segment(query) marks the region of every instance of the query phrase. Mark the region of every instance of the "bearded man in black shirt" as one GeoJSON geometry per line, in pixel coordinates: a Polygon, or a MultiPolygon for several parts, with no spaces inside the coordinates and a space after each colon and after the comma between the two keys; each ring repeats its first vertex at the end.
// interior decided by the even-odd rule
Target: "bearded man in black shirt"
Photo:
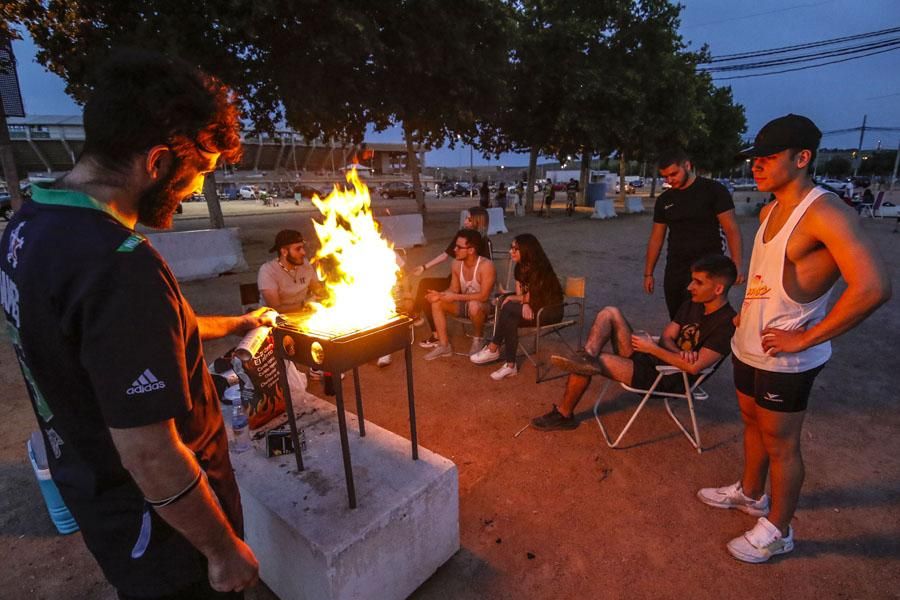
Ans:
{"type": "Polygon", "coordinates": [[[738,272],[736,283],[741,284],[745,279],[742,264],[742,243],[740,231],[736,222],[733,201],[726,188],[717,182],[696,175],[691,161],[683,151],[675,150],[660,156],[658,163],[660,174],[670,187],[656,201],[652,229],[648,244],[643,279],[643,286],[647,294],[652,294],[655,288],[654,271],[668,230],[668,246],[663,288],[669,315],[674,317],[678,309],[689,297],[687,286],[691,279],[690,266],[698,258],[712,253],[723,254],[722,231],[728,244],[729,252],[738,272]]]}

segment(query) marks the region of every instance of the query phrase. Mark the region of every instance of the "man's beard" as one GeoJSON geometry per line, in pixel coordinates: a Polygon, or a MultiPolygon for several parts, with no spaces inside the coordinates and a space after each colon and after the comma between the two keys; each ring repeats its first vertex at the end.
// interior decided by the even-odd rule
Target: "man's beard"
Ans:
{"type": "Polygon", "coordinates": [[[177,197],[175,190],[184,186],[185,182],[180,169],[176,167],[170,175],[156,182],[141,194],[138,204],[138,222],[149,227],[159,229],[167,229],[172,227],[174,213],[185,197],[177,197]]]}
{"type": "Polygon", "coordinates": [[[304,264],[305,258],[301,258],[298,260],[293,258],[290,254],[286,254],[285,257],[286,262],[292,265],[296,266],[300,266],[304,264]]]}

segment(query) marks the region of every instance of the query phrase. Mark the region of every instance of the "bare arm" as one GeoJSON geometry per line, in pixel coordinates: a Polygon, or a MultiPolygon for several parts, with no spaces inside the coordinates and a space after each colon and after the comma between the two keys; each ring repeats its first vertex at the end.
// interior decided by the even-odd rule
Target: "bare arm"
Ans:
{"type": "Polygon", "coordinates": [[[680,331],[680,325],[672,321],[665,328],[659,340],[659,345],[673,352],[680,352],[675,343],[675,340],[680,331]]]}
{"type": "Polygon", "coordinates": [[[737,268],[737,275],[736,284],[742,284],[745,280],[745,273],[743,269],[742,246],[742,239],[740,229],[736,221],[734,208],[718,214],[717,218],[726,238],[731,257],[737,268]]]}
{"type": "Polygon", "coordinates": [[[860,228],[860,220],[852,210],[836,198],[820,202],[815,211],[808,211],[806,217],[807,221],[805,229],[824,245],[835,262],[847,286],[834,305],[822,321],[806,330],[787,331],[769,328],[762,331],[764,350],[776,354],[780,352],[797,352],[836,337],[853,328],[889,299],[892,294],[892,286],[885,267],[873,244],[860,228]]]}
{"type": "Polygon", "coordinates": [[[693,362],[686,358],[682,353],[669,350],[658,345],[646,352],[651,354],[662,361],[668,364],[684,371],[691,375],[696,375],[704,369],[713,365],[722,358],[722,354],[707,348],[701,348],[696,354],[696,358],[693,362]]]}
{"type": "Polygon", "coordinates": [[[445,252],[441,252],[441,253],[423,264],[418,266],[413,269],[412,274],[416,276],[422,275],[425,271],[446,261],[449,257],[445,252]]]}
{"type": "Polygon", "coordinates": [[[661,251],[664,242],[667,229],[666,225],[662,223],[654,223],[651,232],[647,247],[644,271],[643,286],[647,294],[652,294],[654,289],[654,282],[653,273],[661,251]]]}
{"type": "MultiPolygon", "coordinates": [[[[213,588],[219,591],[239,591],[256,583],[258,575],[258,564],[250,548],[235,535],[205,477],[201,477],[199,484],[188,493],[168,506],[155,508],[160,517],[180,533],[208,559],[208,577],[213,588]]],[[[194,480],[200,469],[191,451],[183,445],[175,427],[174,420],[128,429],[109,429],[123,464],[132,476],[146,498],[156,500],[171,497],[183,490],[194,480]]]]}
{"type": "MultiPolygon", "coordinates": [[[[262,307],[244,315],[238,316],[196,316],[200,332],[201,340],[216,339],[234,334],[240,335],[256,327],[266,325],[271,327],[275,324],[269,314],[270,308],[262,307]]],[[[268,299],[264,298],[268,304],[268,299]]]]}

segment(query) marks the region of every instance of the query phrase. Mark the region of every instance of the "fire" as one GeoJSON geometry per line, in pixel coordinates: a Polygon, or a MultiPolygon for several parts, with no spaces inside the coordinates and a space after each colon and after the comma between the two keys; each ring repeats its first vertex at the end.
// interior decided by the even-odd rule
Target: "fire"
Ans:
{"type": "Polygon", "coordinates": [[[340,190],[337,185],[324,200],[314,196],[312,201],[324,218],[323,223],[313,222],[320,246],[312,262],[327,291],[327,296],[320,303],[310,302],[312,313],[302,323],[310,329],[338,335],[360,329],[366,329],[381,325],[396,315],[395,303],[392,293],[400,272],[392,245],[382,237],[370,209],[371,200],[367,186],[360,181],[355,168],[345,175],[352,189],[340,190]]]}

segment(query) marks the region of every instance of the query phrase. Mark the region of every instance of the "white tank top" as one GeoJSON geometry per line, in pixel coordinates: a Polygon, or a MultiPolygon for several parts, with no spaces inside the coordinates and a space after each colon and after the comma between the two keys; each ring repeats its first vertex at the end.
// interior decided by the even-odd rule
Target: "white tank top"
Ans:
{"type": "Polygon", "coordinates": [[[468,281],[465,280],[464,275],[464,264],[460,261],[460,285],[463,294],[473,294],[481,291],[480,284],[477,280],[477,271],[482,256],[478,256],[475,266],[472,273],[472,279],[468,281]]]}
{"type": "Polygon", "coordinates": [[[740,323],[732,339],[732,350],[737,358],[750,366],[768,371],[792,373],[807,371],[825,363],[831,357],[831,343],[827,341],[797,353],[780,353],[776,356],[769,356],[762,349],[761,331],[769,327],[785,330],[808,329],[821,321],[826,313],[827,303],[833,287],[811,302],[799,303],[790,298],[783,286],[783,276],[787,243],[797,224],[814,201],[828,191],[820,187],[814,187],[794,210],[776,235],[766,243],[764,238],[768,223],[774,209],[770,210],[755,237],[744,301],[740,314],[740,323]]]}

